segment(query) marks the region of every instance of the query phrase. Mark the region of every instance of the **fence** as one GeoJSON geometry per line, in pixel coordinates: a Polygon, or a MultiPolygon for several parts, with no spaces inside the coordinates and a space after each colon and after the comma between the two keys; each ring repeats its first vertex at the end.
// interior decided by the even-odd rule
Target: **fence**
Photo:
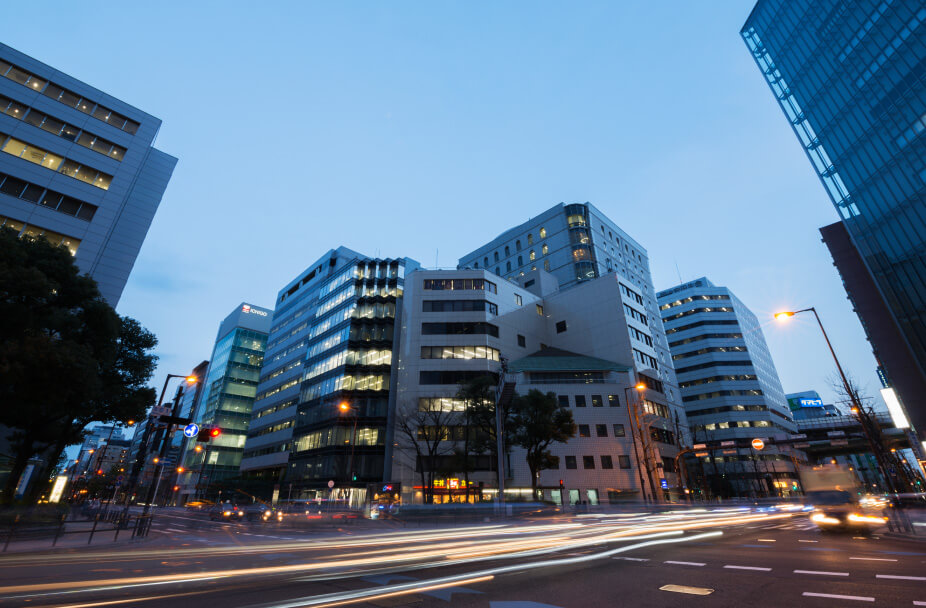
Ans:
{"type": "Polygon", "coordinates": [[[113,532],[112,542],[118,541],[120,535],[130,534],[132,539],[144,537],[148,534],[152,521],[152,515],[135,515],[125,510],[114,510],[110,512],[101,512],[97,510],[86,520],[70,519],[67,513],[58,515],[54,522],[29,519],[21,514],[16,514],[3,531],[3,547],[2,552],[6,552],[12,542],[39,541],[51,540],[51,547],[56,546],[61,539],[70,535],[87,534],[87,545],[92,543],[94,536],[113,532]]]}

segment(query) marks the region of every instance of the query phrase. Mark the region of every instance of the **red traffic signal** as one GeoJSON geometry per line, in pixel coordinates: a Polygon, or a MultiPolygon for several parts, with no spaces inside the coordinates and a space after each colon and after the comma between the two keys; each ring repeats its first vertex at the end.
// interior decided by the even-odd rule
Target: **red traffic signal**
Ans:
{"type": "Polygon", "coordinates": [[[219,437],[223,431],[217,427],[212,428],[201,428],[197,435],[196,440],[198,442],[208,442],[215,438],[219,437]]]}

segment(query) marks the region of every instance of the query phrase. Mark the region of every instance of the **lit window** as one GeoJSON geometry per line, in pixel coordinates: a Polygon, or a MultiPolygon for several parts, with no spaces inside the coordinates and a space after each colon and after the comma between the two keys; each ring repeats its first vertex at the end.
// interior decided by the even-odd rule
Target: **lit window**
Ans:
{"type": "Polygon", "coordinates": [[[543,255],[547,255],[548,253],[548,248],[547,244],[543,244],[541,250],[541,254],[543,255]]]}
{"type": "Polygon", "coordinates": [[[530,261],[534,261],[536,258],[536,254],[534,250],[531,250],[529,253],[529,259],[530,261]]]}
{"type": "Polygon", "coordinates": [[[546,232],[545,228],[540,228],[539,233],[540,238],[546,238],[547,233],[546,232]]]}

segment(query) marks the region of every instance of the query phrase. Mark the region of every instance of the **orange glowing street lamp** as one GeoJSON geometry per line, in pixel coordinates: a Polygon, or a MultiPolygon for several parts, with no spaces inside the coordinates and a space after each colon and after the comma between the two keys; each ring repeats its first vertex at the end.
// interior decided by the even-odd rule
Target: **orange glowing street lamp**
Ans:
{"type": "Polygon", "coordinates": [[[635,385],[635,389],[642,392],[642,391],[646,390],[647,386],[643,383],[641,382],[635,385]]]}
{"type": "Polygon", "coordinates": [[[194,383],[198,382],[199,378],[193,375],[190,375],[185,378],[186,382],[190,384],[194,384],[194,383]]]}
{"type": "Polygon", "coordinates": [[[349,403],[345,401],[341,401],[338,405],[339,410],[342,412],[346,412],[350,410],[351,408],[349,403]]]}

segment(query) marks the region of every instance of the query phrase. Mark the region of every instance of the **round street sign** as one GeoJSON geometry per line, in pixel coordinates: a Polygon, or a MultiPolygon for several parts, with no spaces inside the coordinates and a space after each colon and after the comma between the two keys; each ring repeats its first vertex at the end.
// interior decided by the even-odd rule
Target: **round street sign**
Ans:
{"type": "Polygon", "coordinates": [[[754,450],[762,450],[765,446],[765,444],[763,440],[759,438],[756,438],[752,440],[751,444],[754,450]]]}
{"type": "Polygon", "coordinates": [[[196,423],[190,423],[184,427],[183,432],[184,436],[191,438],[195,437],[198,435],[200,428],[196,423]]]}
{"type": "Polygon", "coordinates": [[[333,480],[329,480],[328,484],[329,489],[333,488],[335,486],[335,482],[333,480]]]}

